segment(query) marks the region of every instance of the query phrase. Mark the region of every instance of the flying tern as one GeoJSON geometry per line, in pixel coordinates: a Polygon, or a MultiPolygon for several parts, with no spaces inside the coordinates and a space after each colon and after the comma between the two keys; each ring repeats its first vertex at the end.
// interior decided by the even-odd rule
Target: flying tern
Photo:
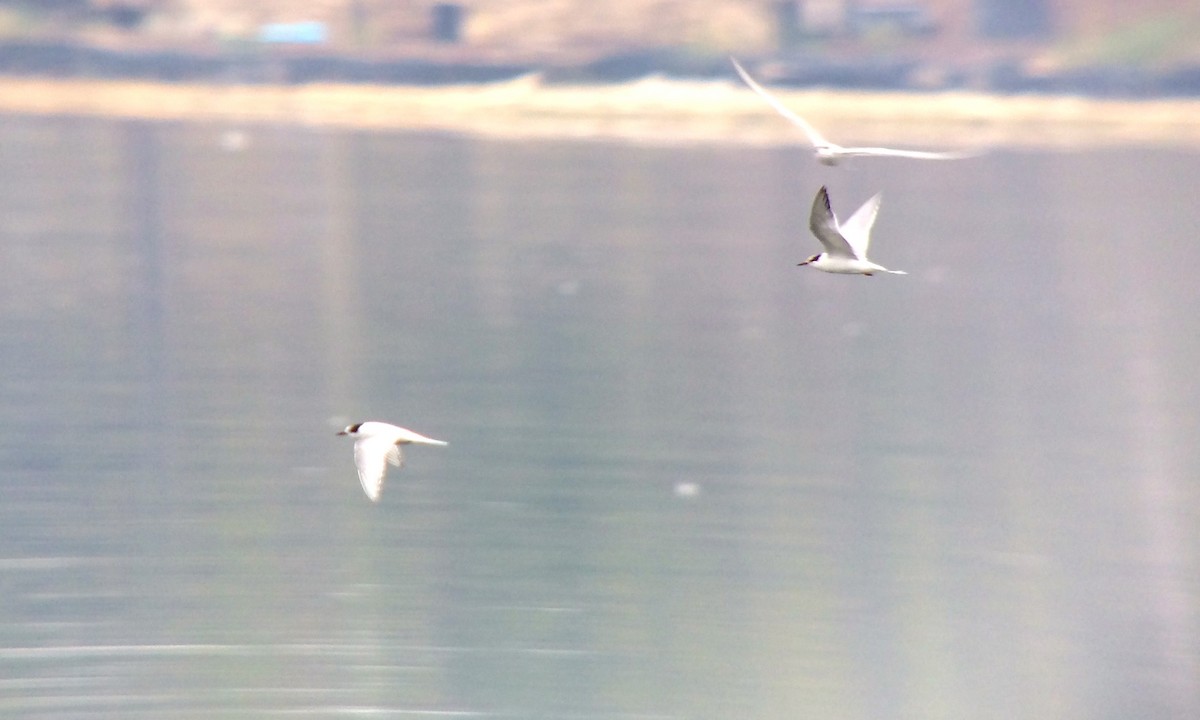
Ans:
{"type": "Polygon", "coordinates": [[[844,223],[839,223],[831,207],[827,188],[822,186],[815,197],[810,216],[810,229],[826,250],[809,258],[798,265],[810,265],[815,268],[830,273],[873,275],[876,271],[897,274],[908,274],[903,271],[890,270],[868,260],[867,253],[870,241],[870,233],[880,205],[881,194],[877,194],[868,200],[844,223]]]}
{"type": "Polygon", "coordinates": [[[972,157],[975,153],[936,152],[896,149],[880,147],[843,147],[828,140],[802,117],[787,108],[753,79],[737,61],[731,57],[731,62],[744,82],[782,116],[797,126],[805,133],[813,147],[816,159],[823,164],[831,166],[836,165],[843,159],[860,156],[886,156],[923,159],[945,160],[972,157]]]}
{"type": "Polygon", "coordinates": [[[355,437],[354,455],[360,481],[363,489],[369,499],[374,502],[379,500],[387,463],[399,468],[403,462],[402,445],[421,444],[444,446],[448,443],[430,438],[401,427],[382,422],[368,421],[348,426],[336,434],[355,437]]]}

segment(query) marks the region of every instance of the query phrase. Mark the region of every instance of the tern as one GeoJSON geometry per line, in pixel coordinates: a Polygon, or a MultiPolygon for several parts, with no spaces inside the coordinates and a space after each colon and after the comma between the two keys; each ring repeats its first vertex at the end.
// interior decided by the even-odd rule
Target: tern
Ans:
{"type": "Polygon", "coordinates": [[[836,165],[843,159],[859,156],[885,156],[924,159],[946,160],[972,157],[975,153],[934,152],[886,148],[882,147],[843,147],[828,140],[802,117],[787,108],[755,81],[735,59],[731,57],[731,62],[744,82],[782,116],[800,128],[807,136],[814,149],[815,158],[821,163],[830,166],[836,165]]]}
{"type": "Polygon", "coordinates": [[[881,194],[876,194],[862,205],[845,223],[839,223],[831,207],[827,188],[822,186],[815,197],[810,217],[810,229],[825,248],[825,252],[814,255],[798,265],[810,265],[815,268],[829,273],[872,275],[877,271],[895,274],[908,274],[903,271],[890,270],[868,260],[867,253],[870,241],[870,233],[880,205],[881,194]]]}
{"type": "Polygon", "coordinates": [[[362,487],[368,498],[375,503],[379,500],[387,463],[401,468],[403,461],[401,446],[411,443],[444,446],[449,443],[427,437],[407,429],[383,422],[367,421],[348,426],[336,434],[354,437],[356,441],[354,448],[355,462],[362,487]]]}

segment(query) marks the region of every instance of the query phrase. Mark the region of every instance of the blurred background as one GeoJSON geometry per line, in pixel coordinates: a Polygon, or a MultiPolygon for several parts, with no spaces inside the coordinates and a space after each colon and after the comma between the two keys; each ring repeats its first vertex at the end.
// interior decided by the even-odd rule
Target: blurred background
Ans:
{"type": "Polygon", "coordinates": [[[1170,720],[1200,717],[1200,319],[1197,125],[1187,83],[1198,61],[1193,3],[1019,2],[260,2],[0,2],[0,611],[0,712],[5,718],[434,717],[723,720],[728,718],[1170,720]],[[952,163],[879,158],[821,167],[790,126],[731,76],[726,55],[741,55],[800,112],[841,121],[826,128],[837,142],[957,142],[987,151],[952,163]],[[871,258],[908,276],[852,277],[795,267],[820,248],[806,227],[813,195],[825,184],[841,217],[882,191],[871,258]],[[360,489],[343,425],[369,419],[392,422],[451,443],[412,449],[373,505],[360,489]],[[1012,99],[1022,111],[938,120],[943,96],[965,88],[971,108],[1012,99]],[[357,93],[350,111],[379,119],[369,127],[311,120],[337,93],[357,93]],[[625,134],[631,86],[661,105],[652,127],[625,134]],[[518,92],[511,80],[536,70],[563,95],[518,92]],[[276,112],[212,113],[232,98],[253,110],[265,96],[276,112]],[[688,133],[697,113],[732,132],[688,133]],[[329,94],[278,93],[318,77],[329,94]],[[486,114],[497,85],[515,113],[486,114]],[[525,133],[490,132],[517,117],[525,133]],[[1118,129],[1094,143],[1091,124],[1118,129]]]}
{"type": "Polygon", "coordinates": [[[1005,91],[1052,90],[1133,95],[1196,94],[1200,89],[1200,7],[1184,0],[874,0],[424,0],[342,0],[241,2],[237,0],[3,0],[0,5],[0,72],[31,72],[295,82],[328,79],[424,82],[497,77],[537,69],[559,78],[610,80],[658,71],[682,75],[722,75],[730,52],[755,60],[772,59],[768,79],[794,84],[824,83],[865,87],[978,88],[1005,91]]]}

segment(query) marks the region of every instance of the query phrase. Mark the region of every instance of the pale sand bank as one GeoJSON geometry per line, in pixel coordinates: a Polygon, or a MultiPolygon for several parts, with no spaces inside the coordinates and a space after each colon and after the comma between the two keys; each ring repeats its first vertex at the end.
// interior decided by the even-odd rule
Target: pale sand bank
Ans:
{"type": "MultiPolygon", "coordinates": [[[[598,138],[650,143],[802,144],[803,136],[748,90],[731,81],[681,81],[650,78],[622,85],[600,86],[542,85],[535,76],[494,84],[425,87],[349,85],[256,86],[158,83],[138,81],[50,80],[0,77],[0,113],[112,117],[244,125],[289,124],[337,129],[445,131],[493,137],[526,138],[598,138]]],[[[1068,148],[1126,144],[1200,148],[1200,101],[1189,99],[1129,101],[1047,96],[999,96],[962,92],[928,94],[778,89],[777,96],[836,141],[893,144],[950,149],[994,146],[1068,148]]]]}

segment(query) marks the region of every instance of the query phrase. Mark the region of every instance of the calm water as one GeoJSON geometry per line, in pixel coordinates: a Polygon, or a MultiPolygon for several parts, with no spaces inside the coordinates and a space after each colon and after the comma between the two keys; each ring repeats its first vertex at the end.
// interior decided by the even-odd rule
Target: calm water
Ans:
{"type": "Polygon", "coordinates": [[[1132,149],[1075,154],[1004,153],[952,164],[879,161],[831,171],[794,149],[652,148],[592,143],[496,143],[451,137],[337,134],[293,129],[251,131],[241,152],[221,150],[221,128],[0,118],[0,712],[5,718],[396,717],[1000,720],[1180,719],[1200,717],[1200,241],[1200,156],[1132,149]],[[825,182],[843,218],[877,189],[885,192],[871,256],[909,277],[846,278],[794,266],[817,249],[805,226],[812,195],[825,182]],[[451,442],[448,448],[415,448],[376,506],[363,497],[340,426],[361,419],[386,419],[451,442]]]}

